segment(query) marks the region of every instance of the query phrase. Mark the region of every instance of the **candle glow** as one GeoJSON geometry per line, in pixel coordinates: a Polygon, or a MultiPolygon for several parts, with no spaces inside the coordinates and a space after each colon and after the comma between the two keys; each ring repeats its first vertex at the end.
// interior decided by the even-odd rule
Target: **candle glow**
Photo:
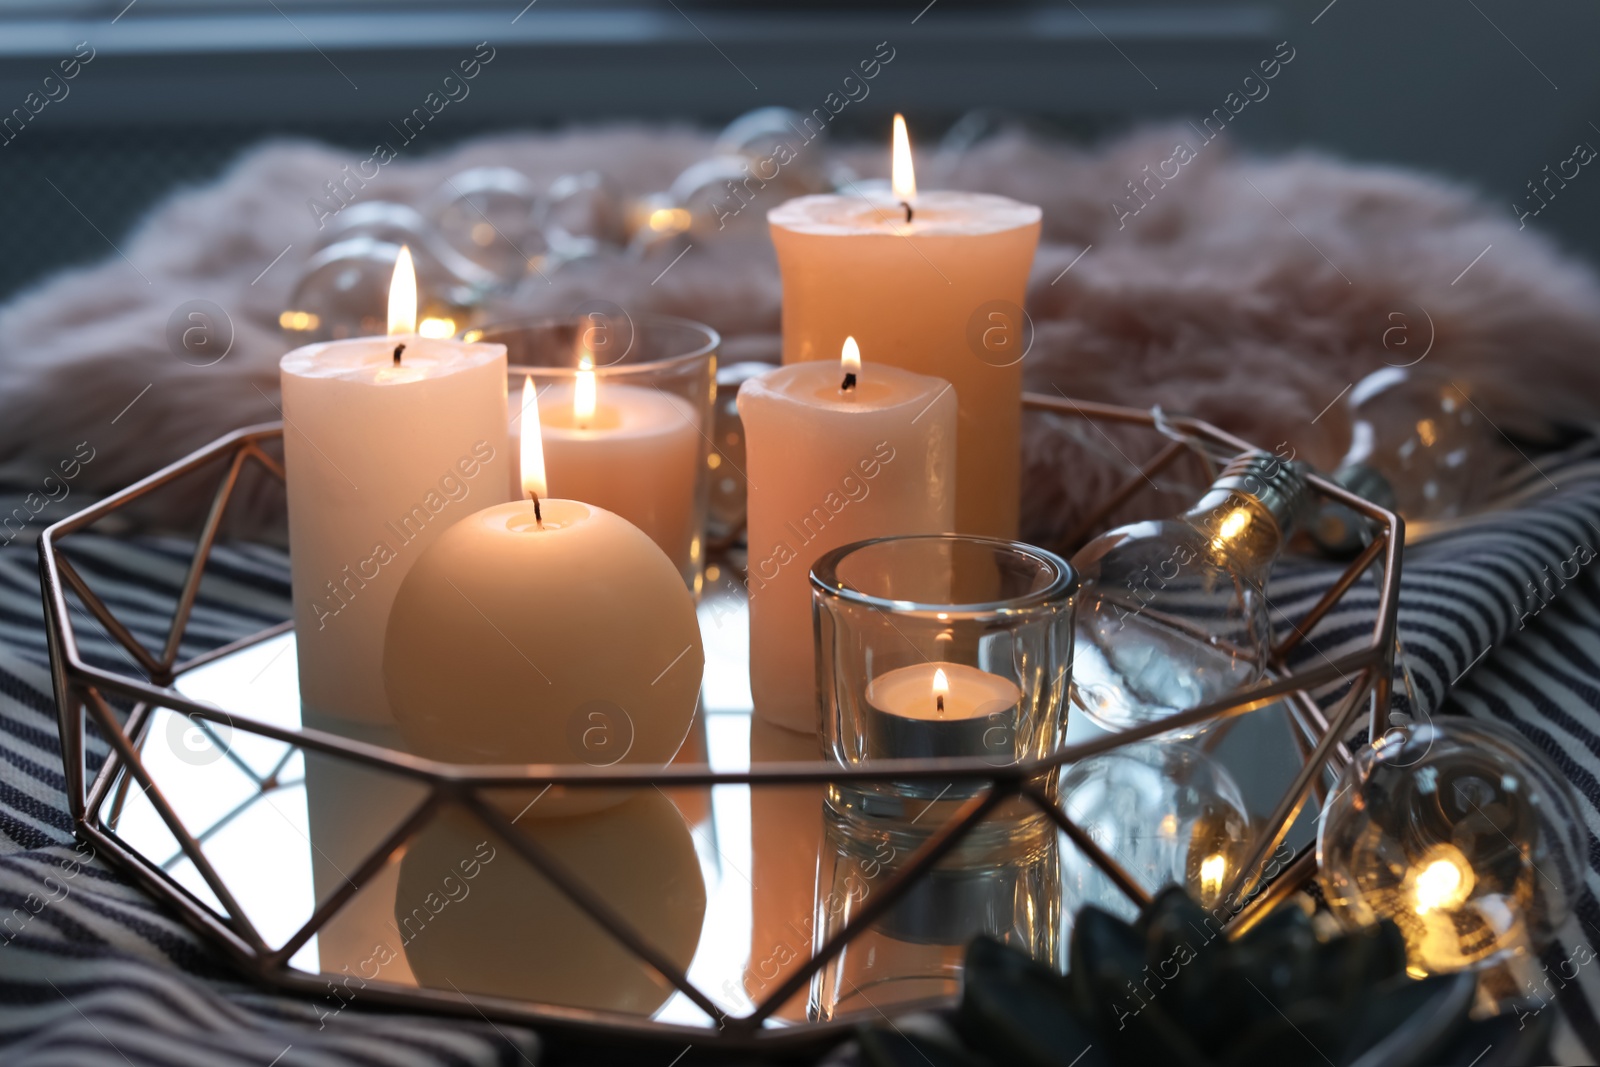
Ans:
{"type": "Polygon", "coordinates": [[[536,395],[530,376],[526,376],[521,402],[522,424],[520,452],[522,490],[535,500],[547,496],[548,492],[536,395]]]}
{"type": "Polygon", "coordinates": [[[573,411],[575,423],[581,427],[594,417],[597,409],[597,384],[593,358],[586,348],[580,356],[573,394],[573,411]]]}
{"type": "Polygon", "coordinates": [[[412,256],[407,246],[402,246],[392,274],[388,297],[387,316],[387,334],[391,336],[415,334],[418,302],[416,276],[412,256]]]}
{"type": "Polygon", "coordinates": [[[944,710],[945,698],[949,691],[949,683],[947,675],[942,668],[936,668],[932,683],[932,689],[935,700],[937,711],[942,714],[944,710]]]}
{"type": "Polygon", "coordinates": [[[857,382],[857,376],[861,368],[861,361],[859,347],[853,336],[847,336],[842,347],[840,362],[843,375],[841,387],[842,392],[853,393],[857,382]]]}
{"type": "Polygon", "coordinates": [[[916,200],[917,192],[911,151],[906,125],[902,115],[896,112],[893,123],[893,138],[891,182],[894,196],[898,200],[910,205],[916,200]]]}
{"type": "Polygon", "coordinates": [[[848,374],[858,374],[861,369],[861,358],[858,344],[853,336],[848,336],[843,343],[840,360],[842,370],[848,374]]]}

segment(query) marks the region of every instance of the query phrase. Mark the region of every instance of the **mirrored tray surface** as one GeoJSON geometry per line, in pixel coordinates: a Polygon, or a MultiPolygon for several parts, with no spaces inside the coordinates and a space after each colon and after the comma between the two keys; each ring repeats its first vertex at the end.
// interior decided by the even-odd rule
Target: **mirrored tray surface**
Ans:
{"type": "MultiPolygon", "coordinates": [[[[151,777],[270,949],[280,949],[344,885],[363,886],[287,959],[289,967],[322,988],[322,1012],[333,1014],[389,989],[432,990],[464,999],[474,1011],[511,1018],[600,1017],[713,1032],[719,1020],[622,945],[470,811],[447,803],[380,869],[363,879],[356,865],[412,817],[428,792],[424,784],[249,732],[251,722],[287,729],[310,726],[403,750],[396,734],[302,717],[292,633],[273,636],[182,674],[174,687],[185,696],[227,710],[232,728],[161,708],[150,716],[136,743],[151,777]]],[[[633,788],[618,805],[591,815],[541,820],[535,796],[513,821],[515,830],[572,868],[604,910],[622,916],[693,983],[717,1012],[742,1017],[783,985],[950,816],[947,804],[889,823],[841,814],[827,804],[823,784],[633,788]]],[[[964,945],[979,933],[996,936],[1064,969],[1072,913],[1088,902],[1131,917],[1130,902],[1039,813],[1001,807],[857,939],[809,978],[763,1023],[767,1028],[863,1020],[956,997],[964,945]]],[[[1280,707],[1244,715],[1194,747],[1177,770],[1123,753],[1078,776],[1068,767],[1063,801],[1099,844],[1153,888],[1170,879],[1200,896],[1220,893],[1222,865],[1249,844],[1239,811],[1259,822],[1281,795],[1302,762],[1280,707]]],[[[696,720],[676,763],[735,773],[768,762],[820,761],[816,739],[768,725],[751,714],[747,611],[738,587],[726,582],[704,595],[699,608],[707,662],[696,720]]],[[[227,907],[180,847],[146,794],[124,769],[90,817],[226,923],[227,907]]],[[[1311,821],[1304,811],[1276,858],[1280,864],[1310,837],[1311,821]]],[[[1075,718],[1068,740],[1094,736],[1096,728],[1075,718]]]]}

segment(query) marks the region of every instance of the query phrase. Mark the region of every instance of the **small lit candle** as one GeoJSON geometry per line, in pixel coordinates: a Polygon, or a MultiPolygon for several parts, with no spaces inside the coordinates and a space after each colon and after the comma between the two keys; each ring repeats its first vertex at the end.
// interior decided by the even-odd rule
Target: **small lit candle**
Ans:
{"type": "MultiPolygon", "coordinates": [[[[395,599],[384,644],[384,677],[396,720],[414,753],[461,763],[618,764],[664,765],[678,751],[690,727],[703,672],[703,650],[693,599],[670,560],[643,531],[620,517],[589,503],[547,496],[538,422],[540,415],[530,380],[522,388],[528,426],[521,443],[522,485],[527,499],[483,509],[452,526],[417,560],[395,599]]],[[[566,792],[556,787],[529,811],[530,819],[593,810],[627,798],[614,793],[566,792]]],[[[513,815],[533,798],[519,793],[503,798],[513,815]]]]}
{"type": "Polygon", "coordinates": [[[409,250],[402,249],[391,278],[387,335],[311,344],[289,352],[280,362],[293,600],[301,698],[313,712],[375,725],[392,725],[381,672],[384,627],[397,590],[414,561],[450,524],[508,496],[509,449],[504,417],[507,390],[505,345],[426,338],[416,333],[417,288],[409,250]]]}
{"type": "MultiPolygon", "coordinates": [[[[586,347],[580,350],[572,380],[551,383],[538,390],[538,418],[550,494],[595,505],[615,513],[645,531],[683,573],[688,573],[694,537],[695,495],[701,461],[702,441],[698,414],[685,399],[656,389],[601,380],[592,355],[586,347]]],[[[519,402],[509,410],[513,452],[519,454],[521,438],[531,431],[519,402]]]]}
{"type": "Polygon", "coordinates": [[[949,662],[930,662],[894,669],[872,680],[867,689],[867,755],[869,759],[963,757],[982,756],[994,762],[1011,762],[1016,756],[1016,712],[1022,696],[1020,688],[1006,678],[967,665],[949,662]]]}
{"type": "Polygon", "coordinates": [[[1020,500],[1021,364],[1026,337],[1021,307],[1043,216],[1039,208],[996,195],[946,191],[918,192],[904,119],[896,114],[893,136],[891,195],[854,190],[795,198],[773,209],[768,217],[783,282],[783,362],[830,360],[847,334],[856,337],[874,361],[950,380],[959,399],[956,532],[1002,537],[1016,536],[1020,500]]]}

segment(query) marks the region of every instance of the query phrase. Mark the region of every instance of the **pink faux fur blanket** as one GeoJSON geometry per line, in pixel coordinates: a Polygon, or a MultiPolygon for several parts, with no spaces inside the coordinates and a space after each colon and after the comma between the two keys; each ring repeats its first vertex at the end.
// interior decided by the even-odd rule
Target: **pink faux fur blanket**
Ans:
{"type": "MultiPolygon", "coordinates": [[[[1338,407],[1318,417],[1346,386],[1380,365],[1425,358],[1465,380],[1502,428],[1537,433],[1556,421],[1593,419],[1600,408],[1600,288],[1593,273],[1460,186],[1395,168],[1347,165],[1305,153],[1267,161],[1240,158],[1221,141],[1204,145],[1170,182],[1144,181],[1191,130],[1149,130],[1091,152],[1016,135],[993,138],[954,161],[926,160],[924,184],[998,192],[1043,206],[1045,227],[1028,294],[1037,340],[1024,366],[1030,388],[1199,415],[1267,447],[1286,440],[1313,463],[1330,464],[1345,448],[1346,427],[1338,407]]],[[[275,322],[318,229],[306,201],[360,156],[305,143],[273,143],[250,152],[215,184],[174,194],[99,264],[50,278],[0,311],[0,476],[33,483],[88,441],[97,452],[76,483],[93,491],[117,488],[236,426],[276,418],[277,362],[287,345],[275,322]],[[214,367],[193,367],[172,356],[165,336],[170,313],[195,297],[227,308],[237,332],[233,350],[214,367]]],[[[778,353],[779,284],[759,201],[748,223],[701,241],[657,283],[662,261],[592,261],[524,286],[516,300],[524,313],[563,312],[589,296],[706,321],[726,337],[725,360],[778,353]]],[[[589,169],[607,171],[631,195],[663,190],[684,167],[709,153],[710,137],[681,129],[612,129],[480,139],[441,156],[387,165],[361,196],[415,202],[467,165],[505,164],[521,168],[541,187],[561,174],[589,169]]],[[[1054,420],[1039,417],[1027,432],[1024,536],[1044,540],[1061,528],[1078,502],[1105,490],[1114,468],[1085,468],[1079,451],[1062,477],[1070,440],[1054,420]]],[[[882,150],[837,152],[867,174],[882,173],[882,150]]]]}

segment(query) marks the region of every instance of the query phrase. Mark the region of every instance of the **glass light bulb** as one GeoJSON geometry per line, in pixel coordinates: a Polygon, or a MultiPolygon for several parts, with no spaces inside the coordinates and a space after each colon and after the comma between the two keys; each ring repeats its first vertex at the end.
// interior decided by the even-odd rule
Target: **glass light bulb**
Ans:
{"type": "Polygon", "coordinates": [[[1540,998],[1537,957],[1566,918],[1582,886],[1585,838],[1574,801],[1562,773],[1505,726],[1453,717],[1394,731],[1356,755],[1325,807],[1318,835],[1319,880],[1332,913],[1348,926],[1363,926],[1384,918],[1397,924],[1406,941],[1408,970],[1417,976],[1467,970],[1481,971],[1480,1004],[1489,1009],[1540,998]]]}
{"type": "Polygon", "coordinates": [[[452,175],[429,199],[424,209],[446,244],[462,257],[510,285],[531,271],[530,263],[537,265],[548,248],[535,220],[541,199],[531,181],[519,171],[508,167],[477,167],[452,175]]]}
{"type": "MultiPolygon", "coordinates": [[[[1386,367],[1363,378],[1350,390],[1346,403],[1350,421],[1351,443],[1333,478],[1357,494],[1398,513],[1411,523],[1452,518],[1470,512],[1480,503],[1503,457],[1498,434],[1473,404],[1465,390],[1446,376],[1421,366],[1404,368],[1386,367]]],[[[1331,501],[1320,507],[1311,530],[1318,543],[1333,551],[1356,552],[1364,542],[1365,523],[1349,509],[1331,501]]]]}
{"type": "MultiPolygon", "coordinates": [[[[1250,820],[1240,787],[1220,763],[1193,745],[1163,741],[1137,743],[1073,764],[1061,777],[1062,810],[1152,895],[1168,885],[1180,885],[1209,910],[1222,903],[1222,893],[1246,859],[1244,853],[1251,840],[1250,820]]],[[[1138,910],[1104,873],[1075,848],[1063,848],[1061,861],[1064,902],[1070,915],[1089,903],[1131,921],[1138,910]]]]}
{"type": "MultiPolygon", "coordinates": [[[[310,256],[279,320],[280,326],[297,344],[361,336],[383,336],[387,327],[388,289],[401,246],[359,234],[331,244],[310,256]]],[[[418,331],[426,336],[452,337],[470,321],[473,291],[427,252],[426,247],[412,247],[419,292],[418,331]]]]}
{"type": "MultiPolygon", "coordinates": [[[[1104,729],[1120,730],[1165,718],[1253,683],[1262,676],[1270,649],[1271,629],[1264,586],[1304,492],[1304,477],[1292,464],[1258,452],[1236,460],[1195,507],[1172,519],[1131,524],[1105,533],[1083,548],[1071,561],[1082,577],[1072,689],[1074,702],[1104,729]]],[[[1193,737],[1202,727],[1192,726],[1175,733],[1193,737]]]]}

